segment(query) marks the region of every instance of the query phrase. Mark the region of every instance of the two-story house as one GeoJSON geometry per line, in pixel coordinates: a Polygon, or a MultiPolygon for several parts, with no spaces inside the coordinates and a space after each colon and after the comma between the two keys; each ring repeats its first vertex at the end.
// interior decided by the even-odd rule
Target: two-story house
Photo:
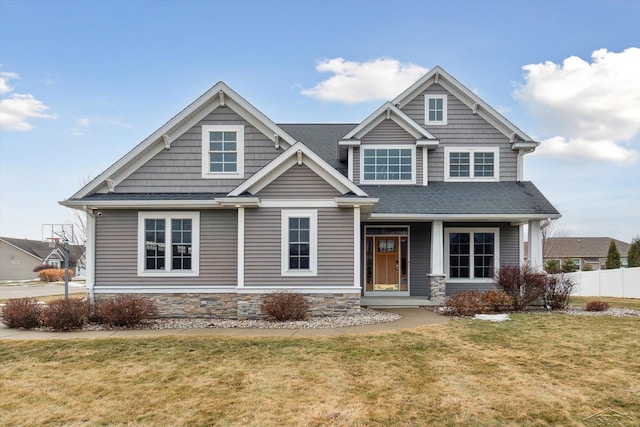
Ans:
{"type": "Polygon", "coordinates": [[[314,314],[328,315],[352,312],[392,297],[395,304],[440,304],[446,296],[467,289],[488,289],[494,286],[493,275],[501,266],[520,264],[524,257],[524,227],[528,225],[528,259],[531,267],[542,267],[540,221],[560,215],[531,182],[523,181],[523,156],[538,147],[534,141],[441,68],[437,66],[409,88],[358,124],[276,124],[221,81],[61,205],[88,212],[87,283],[92,299],[120,293],[145,294],[156,301],[162,314],[170,316],[218,316],[244,318],[259,317],[261,296],[279,289],[303,293],[312,304],[314,314]]]}

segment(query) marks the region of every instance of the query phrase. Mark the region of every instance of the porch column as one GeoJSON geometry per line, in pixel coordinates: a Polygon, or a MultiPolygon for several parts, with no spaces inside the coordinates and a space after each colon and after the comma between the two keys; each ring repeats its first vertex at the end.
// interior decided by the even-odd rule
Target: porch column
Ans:
{"type": "Polygon", "coordinates": [[[528,266],[534,271],[541,272],[543,268],[543,259],[542,236],[540,220],[530,220],[528,223],[528,266]]]}
{"type": "Polygon", "coordinates": [[[89,296],[90,301],[94,302],[95,270],[95,263],[96,259],[95,254],[96,228],[96,218],[91,210],[85,208],[86,218],[86,237],[85,258],[86,268],[85,272],[86,282],[86,286],[89,296]]]}
{"type": "MultiPolygon", "coordinates": [[[[354,242],[353,248],[354,254],[353,258],[354,278],[354,288],[361,289],[361,258],[360,254],[361,242],[361,235],[360,228],[361,230],[360,215],[360,207],[356,205],[354,208],[353,216],[354,214],[353,220],[354,232],[353,230],[354,242]]],[[[350,149],[353,147],[349,147],[350,149]]]]}
{"type": "Polygon", "coordinates": [[[238,207],[237,230],[237,252],[238,250],[237,259],[237,287],[244,287],[244,274],[245,262],[244,258],[245,254],[245,207],[238,207]]]}
{"type": "Polygon", "coordinates": [[[430,292],[430,299],[436,303],[440,303],[444,302],[446,291],[444,268],[444,237],[443,222],[440,220],[435,220],[432,222],[431,243],[431,274],[429,274],[430,292]]]}

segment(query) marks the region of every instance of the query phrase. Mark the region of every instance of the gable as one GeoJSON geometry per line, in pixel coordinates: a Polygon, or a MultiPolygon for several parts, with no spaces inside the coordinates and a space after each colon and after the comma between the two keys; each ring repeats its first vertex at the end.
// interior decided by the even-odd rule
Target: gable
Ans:
{"type": "Polygon", "coordinates": [[[293,198],[302,199],[332,199],[343,194],[306,166],[295,164],[256,194],[262,199],[272,198],[273,199],[289,199],[293,198]]]}
{"type": "Polygon", "coordinates": [[[221,106],[214,110],[175,140],[168,150],[162,150],[114,188],[115,192],[125,193],[170,192],[203,192],[226,193],[239,185],[245,179],[203,179],[202,174],[202,126],[213,125],[240,125],[244,127],[244,177],[248,178],[275,158],[282,153],[282,149],[277,149],[271,140],[237,113],[227,106],[221,106]]]}
{"type": "Polygon", "coordinates": [[[416,138],[409,133],[402,127],[392,120],[384,120],[362,137],[361,142],[363,144],[409,144],[416,145],[416,138]]]}

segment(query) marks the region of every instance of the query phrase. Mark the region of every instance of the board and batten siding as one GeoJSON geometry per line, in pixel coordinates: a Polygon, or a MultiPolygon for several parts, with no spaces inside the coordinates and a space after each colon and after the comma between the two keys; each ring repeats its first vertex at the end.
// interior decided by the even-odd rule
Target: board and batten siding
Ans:
{"type": "MultiPolygon", "coordinates": [[[[504,223],[445,223],[444,228],[457,227],[468,227],[472,228],[495,227],[499,227],[500,239],[500,267],[511,265],[519,265],[520,261],[519,252],[519,227],[504,223]]],[[[449,296],[462,291],[471,290],[479,290],[484,291],[496,288],[494,283],[457,283],[447,280],[446,289],[446,295],[449,296]]]]}
{"type": "MultiPolygon", "coordinates": [[[[360,163],[361,147],[354,147],[353,152],[353,182],[356,184],[360,184],[360,163]]],[[[422,185],[423,179],[423,148],[416,148],[415,152],[416,154],[416,185],[422,185]]],[[[395,185],[403,185],[401,184],[392,184],[395,185]]],[[[413,184],[405,184],[408,185],[415,185],[413,184]]],[[[413,141],[415,145],[415,138],[413,141]]]]}
{"type": "Polygon", "coordinates": [[[512,149],[508,138],[489,123],[477,114],[473,114],[472,110],[453,95],[438,85],[433,85],[418,95],[401,110],[418,123],[423,126],[440,141],[439,146],[434,150],[429,150],[428,169],[428,181],[444,181],[444,153],[445,147],[499,147],[500,165],[499,173],[501,181],[517,181],[517,152],[512,149]],[[447,125],[425,126],[425,94],[447,94],[447,125]]]}
{"type": "Polygon", "coordinates": [[[227,107],[218,107],[201,121],[175,140],[168,151],[164,149],[115,187],[115,192],[131,193],[162,192],[229,192],[282,153],[282,149],[276,149],[273,142],[231,109],[227,107]],[[202,179],[202,125],[244,125],[244,159],[245,179],[202,179]]]}
{"type": "Polygon", "coordinates": [[[138,211],[130,210],[101,210],[101,216],[96,217],[96,234],[95,285],[98,290],[102,286],[134,286],[138,285],[167,286],[209,285],[213,287],[218,286],[237,286],[237,210],[200,211],[200,273],[198,277],[137,277],[138,245],[138,211]]]}
{"type": "Polygon", "coordinates": [[[294,165],[256,194],[262,199],[289,199],[293,198],[316,199],[331,199],[343,194],[329,184],[308,167],[304,165],[294,165]]]}
{"type": "Polygon", "coordinates": [[[307,277],[290,277],[281,275],[281,211],[289,208],[261,208],[245,210],[245,287],[258,286],[278,286],[283,287],[292,286],[353,286],[354,271],[353,266],[353,250],[354,222],[352,209],[330,208],[317,208],[317,235],[317,276],[307,277]]]}

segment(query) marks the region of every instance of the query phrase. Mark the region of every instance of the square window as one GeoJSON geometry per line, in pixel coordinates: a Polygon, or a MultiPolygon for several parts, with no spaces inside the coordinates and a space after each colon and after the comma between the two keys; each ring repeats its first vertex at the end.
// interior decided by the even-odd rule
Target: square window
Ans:
{"type": "Polygon", "coordinates": [[[498,264],[498,249],[497,245],[499,229],[495,228],[483,229],[477,229],[461,228],[459,229],[447,229],[445,240],[446,259],[447,263],[446,269],[450,278],[454,279],[473,280],[492,280],[498,264]]]}

